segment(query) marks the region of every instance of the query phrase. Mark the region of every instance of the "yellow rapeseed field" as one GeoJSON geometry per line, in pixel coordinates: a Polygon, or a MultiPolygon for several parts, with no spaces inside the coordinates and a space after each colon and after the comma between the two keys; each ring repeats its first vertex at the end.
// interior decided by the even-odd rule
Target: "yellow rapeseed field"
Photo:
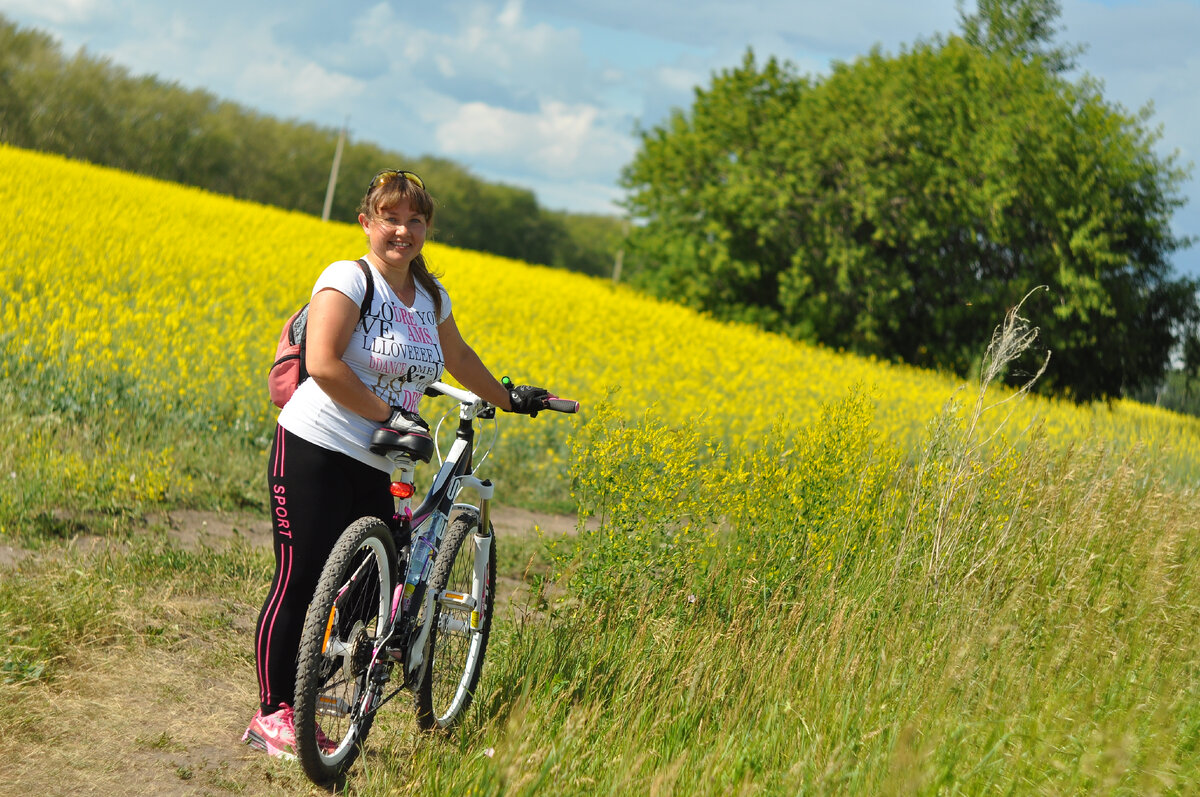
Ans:
{"type": "MultiPolygon", "coordinates": [[[[264,380],[282,320],[306,298],[314,278],[329,261],[364,255],[367,242],[356,224],[330,222],[18,149],[0,147],[0,338],[3,378],[36,384],[48,400],[93,392],[116,376],[141,406],[207,412],[212,424],[234,424],[256,434],[270,428],[275,412],[267,397],[264,380]]],[[[452,296],[455,316],[465,336],[494,370],[581,400],[586,408],[607,399],[625,418],[639,418],[647,411],[671,424],[691,417],[736,445],[753,445],[781,418],[800,426],[817,417],[822,404],[861,384],[877,403],[876,424],[899,444],[911,443],[960,383],[953,378],[809,346],[747,327],[720,323],[603,280],[429,243],[426,255],[452,296]]],[[[1031,398],[1016,406],[1014,427],[1040,420],[1053,441],[1098,437],[1120,446],[1147,445],[1189,474],[1200,464],[1200,421],[1126,401],[1084,407],[1031,398]]],[[[509,426],[518,436],[536,425],[509,426]]]]}

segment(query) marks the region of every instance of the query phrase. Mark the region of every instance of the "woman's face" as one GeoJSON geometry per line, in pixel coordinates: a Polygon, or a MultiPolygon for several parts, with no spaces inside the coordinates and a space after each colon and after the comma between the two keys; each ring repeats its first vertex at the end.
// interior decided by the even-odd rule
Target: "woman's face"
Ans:
{"type": "Polygon", "coordinates": [[[379,209],[378,213],[370,217],[360,214],[359,221],[369,238],[371,251],[386,265],[406,268],[421,251],[426,238],[427,220],[425,216],[412,209],[407,199],[402,199],[399,203],[379,209]]]}

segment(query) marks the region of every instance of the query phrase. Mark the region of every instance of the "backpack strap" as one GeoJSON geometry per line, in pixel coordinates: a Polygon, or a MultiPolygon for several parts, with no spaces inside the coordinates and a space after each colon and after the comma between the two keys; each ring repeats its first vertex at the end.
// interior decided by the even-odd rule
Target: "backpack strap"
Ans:
{"type": "MultiPolygon", "coordinates": [[[[309,305],[307,302],[296,315],[292,323],[291,342],[298,345],[299,355],[299,374],[297,384],[306,380],[309,377],[306,366],[307,320],[309,305]]],[[[366,289],[363,300],[360,306],[359,323],[362,323],[373,302],[374,294],[374,281],[370,268],[364,259],[359,258],[356,262],[366,278],[366,289]]]]}
{"type": "Polygon", "coordinates": [[[373,276],[369,267],[365,260],[360,258],[356,261],[363,273],[366,279],[366,290],[363,301],[360,307],[359,321],[362,322],[369,310],[373,302],[374,294],[374,283],[373,276]]]}

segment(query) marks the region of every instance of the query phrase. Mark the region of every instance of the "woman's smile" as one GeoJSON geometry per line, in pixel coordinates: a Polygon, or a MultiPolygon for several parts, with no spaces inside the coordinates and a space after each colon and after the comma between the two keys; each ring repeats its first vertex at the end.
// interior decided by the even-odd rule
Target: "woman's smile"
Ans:
{"type": "Polygon", "coordinates": [[[414,210],[407,199],[403,199],[395,205],[382,208],[377,213],[370,216],[360,216],[360,222],[368,235],[372,252],[383,264],[406,268],[421,251],[425,240],[428,221],[424,215],[414,210]]]}

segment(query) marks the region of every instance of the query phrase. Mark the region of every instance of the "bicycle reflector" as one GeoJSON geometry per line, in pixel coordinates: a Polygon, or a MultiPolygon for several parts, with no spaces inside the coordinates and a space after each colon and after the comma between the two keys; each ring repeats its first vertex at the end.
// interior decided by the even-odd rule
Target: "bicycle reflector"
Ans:
{"type": "Polygon", "coordinates": [[[394,497],[402,499],[407,499],[413,496],[415,492],[414,485],[401,482],[392,482],[390,486],[390,492],[394,497]]]}

